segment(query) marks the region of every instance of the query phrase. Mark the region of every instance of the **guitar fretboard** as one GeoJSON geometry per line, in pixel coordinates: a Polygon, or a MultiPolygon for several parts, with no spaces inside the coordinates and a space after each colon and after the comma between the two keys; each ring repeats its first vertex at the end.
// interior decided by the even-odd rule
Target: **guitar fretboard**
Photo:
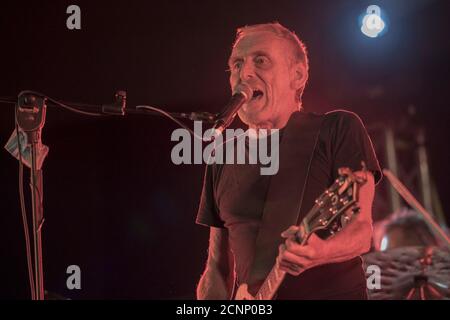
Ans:
{"type": "Polygon", "coordinates": [[[268,300],[272,299],[285,277],[286,272],[280,269],[277,263],[272,269],[262,285],[255,296],[255,300],[268,300]]]}

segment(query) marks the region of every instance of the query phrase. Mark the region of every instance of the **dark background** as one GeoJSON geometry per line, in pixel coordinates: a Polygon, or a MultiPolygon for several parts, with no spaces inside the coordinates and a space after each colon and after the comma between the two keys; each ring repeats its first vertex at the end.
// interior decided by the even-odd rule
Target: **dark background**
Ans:
{"type": "MultiPolygon", "coordinates": [[[[450,30],[450,2],[426,0],[356,1],[164,1],[94,1],[2,2],[0,17],[1,58],[0,63],[0,96],[16,96],[20,90],[33,89],[62,100],[99,104],[112,102],[115,90],[123,89],[128,91],[128,105],[151,104],[173,111],[205,110],[216,113],[226,102],[230,94],[226,64],[236,27],[277,20],[297,33],[308,47],[310,60],[309,84],[305,92],[304,105],[309,111],[324,112],[341,107],[358,113],[366,124],[396,125],[412,106],[417,111],[411,126],[423,126],[426,130],[430,165],[445,212],[450,210],[447,184],[449,175],[448,125],[450,30]],[[358,18],[369,4],[379,4],[387,15],[389,29],[382,38],[369,39],[359,31],[358,18]],[[81,6],[82,30],[68,30],[66,9],[71,3],[81,6]]],[[[208,229],[194,224],[204,169],[202,165],[173,165],[170,158],[172,143],[169,136],[177,126],[168,120],[157,117],[138,117],[95,119],[71,113],[61,109],[49,108],[42,141],[51,148],[44,167],[44,211],[46,220],[43,230],[44,264],[46,289],[72,299],[167,299],[194,298],[195,286],[203,269],[207,253],[208,229]],[[73,264],[80,265],[82,272],[82,290],[66,290],[66,267],[73,264]]],[[[1,297],[27,299],[29,294],[24,239],[18,197],[18,163],[2,147],[0,154],[1,297]]],[[[14,107],[0,103],[0,143],[4,145],[14,128],[14,107]]],[[[374,216],[384,216],[390,212],[374,212],[374,216]]],[[[25,190],[30,193],[26,179],[25,190]]]]}

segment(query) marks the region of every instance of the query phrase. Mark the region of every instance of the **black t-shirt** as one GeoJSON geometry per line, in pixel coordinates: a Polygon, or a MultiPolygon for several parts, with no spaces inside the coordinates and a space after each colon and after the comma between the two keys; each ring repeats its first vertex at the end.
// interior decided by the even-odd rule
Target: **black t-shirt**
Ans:
{"type": "MultiPolygon", "coordinates": [[[[241,164],[237,165],[221,164],[207,165],[199,210],[196,222],[203,225],[228,229],[229,245],[235,260],[235,269],[238,282],[248,278],[254,255],[255,243],[262,217],[265,201],[269,187],[271,175],[260,175],[260,164],[241,164]]],[[[361,161],[365,161],[368,170],[373,171],[376,183],[381,177],[381,171],[370,139],[359,117],[355,113],[339,110],[323,115],[322,125],[310,170],[306,192],[314,199],[322,193],[331,185],[337,176],[338,167],[348,167],[355,171],[361,170],[361,161]]],[[[288,277],[279,292],[278,298],[292,299],[338,297],[344,297],[348,292],[351,296],[355,290],[365,291],[365,275],[362,269],[361,259],[358,257],[347,262],[325,265],[309,269],[297,277],[288,277]]],[[[304,203],[312,207],[313,203],[304,203]]],[[[292,146],[299,148],[303,146],[292,146]]]]}

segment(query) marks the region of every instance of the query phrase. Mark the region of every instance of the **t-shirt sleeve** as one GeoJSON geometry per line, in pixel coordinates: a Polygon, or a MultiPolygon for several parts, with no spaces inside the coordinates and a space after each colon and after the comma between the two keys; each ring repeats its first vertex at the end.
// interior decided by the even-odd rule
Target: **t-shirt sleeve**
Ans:
{"type": "Polygon", "coordinates": [[[201,225],[222,228],[224,228],[224,223],[220,218],[214,195],[214,188],[213,169],[213,165],[207,165],[205,171],[202,192],[198,211],[196,221],[196,223],[201,225]]]}
{"type": "Polygon", "coordinates": [[[361,161],[364,161],[368,170],[372,172],[376,183],[380,181],[382,176],[382,172],[370,138],[365,128],[361,119],[354,113],[346,111],[336,111],[329,114],[334,118],[331,135],[331,145],[333,164],[333,176],[337,176],[339,167],[348,167],[354,171],[358,171],[362,169],[361,161]]]}

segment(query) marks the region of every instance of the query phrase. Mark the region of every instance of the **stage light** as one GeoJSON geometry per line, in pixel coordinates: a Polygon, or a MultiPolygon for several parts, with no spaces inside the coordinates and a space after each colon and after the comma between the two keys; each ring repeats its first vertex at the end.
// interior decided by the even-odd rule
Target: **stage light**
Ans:
{"type": "Polygon", "coordinates": [[[374,38],[378,37],[383,31],[385,27],[385,23],[381,16],[381,10],[379,6],[375,5],[370,5],[367,9],[364,17],[362,21],[361,32],[365,35],[369,37],[374,38]]]}

